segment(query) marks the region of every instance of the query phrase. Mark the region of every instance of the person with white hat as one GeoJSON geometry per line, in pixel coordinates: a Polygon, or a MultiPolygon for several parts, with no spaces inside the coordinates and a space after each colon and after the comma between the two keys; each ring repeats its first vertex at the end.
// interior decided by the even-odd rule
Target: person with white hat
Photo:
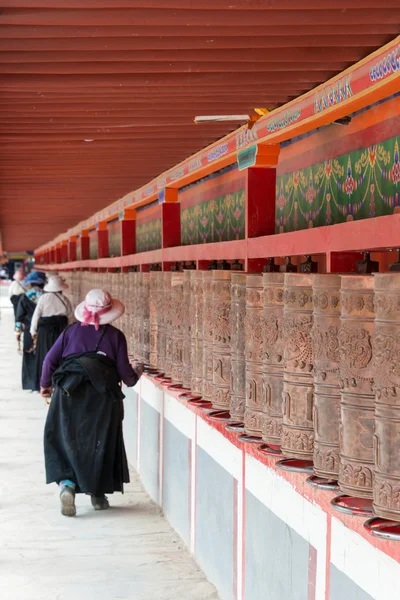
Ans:
{"type": "Polygon", "coordinates": [[[21,295],[25,293],[26,290],[22,284],[22,282],[25,278],[25,274],[21,268],[14,272],[13,281],[9,288],[9,297],[14,309],[14,317],[16,317],[16,312],[19,301],[21,295]]]}
{"type": "Polygon", "coordinates": [[[123,402],[124,395],[119,384],[122,380],[128,387],[135,386],[143,371],[141,366],[133,367],[129,362],[126,339],[123,333],[110,324],[124,314],[124,305],[99,288],[88,292],[84,302],[80,303],[75,310],[75,316],[78,322],[69,326],[58,339],[44,360],[41,382],[41,396],[52,399],[45,427],[44,446],[47,484],[55,482],[60,486],[61,513],[66,516],[76,516],[75,493],[85,493],[91,495],[93,507],[97,510],[106,510],[110,506],[105,495],[123,491],[124,483],[130,482],[122,432],[123,402]]]}
{"type": "Polygon", "coordinates": [[[73,316],[72,306],[68,297],[63,294],[63,290],[67,287],[62,278],[57,275],[50,275],[47,284],[43,287],[44,293],[40,298],[36,306],[32,319],[30,330],[31,335],[35,343],[36,359],[36,383],[35,390],[40,391],[40,381],[43,362],[48,352],[56,341],[59,336],[72,320],[73,316]]]}

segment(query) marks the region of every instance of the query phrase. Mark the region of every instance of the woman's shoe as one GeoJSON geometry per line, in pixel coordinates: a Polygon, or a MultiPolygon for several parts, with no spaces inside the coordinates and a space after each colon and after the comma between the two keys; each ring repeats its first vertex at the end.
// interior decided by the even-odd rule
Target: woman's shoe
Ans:
{"type": "Polygon", "coordinates": [[[110,506],[107,497],[104,495],[102,495],[97,497],[95,496],[91,496],[92,507],[93,506],[95,510],[107,510],[110,506]]]}
{"type": "Polygon", "coordinates": [[[76,515],[75,496],[75,491],[72,487],[66,486],[62,488],[60,495],[61,507],[61,514],[65,516],[73,517],[76,515]]]}

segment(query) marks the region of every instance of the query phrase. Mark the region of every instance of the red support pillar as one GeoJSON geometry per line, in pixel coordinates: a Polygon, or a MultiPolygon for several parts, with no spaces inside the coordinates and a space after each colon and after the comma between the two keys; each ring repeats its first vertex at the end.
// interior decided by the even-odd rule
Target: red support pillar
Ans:
{"type": "Polygon", "coordinates": [[[127,209],[122,212],[120,216],[121,234],[121,255],[125,256],[137,253],[136,252],[136,211],[133,209],[127,209]]]}
{"type": "Polygon", "coordinates": [[[164,193],[164,201],[161,206],[162,212],[162,248],[168,248],[182,245],[181,244],[181,233],[180,210],[180,205],[178,201],[178,190],[173,188],[165,188],[164,193]]]}
{"type": "Polygon", "coordinates": [[[53,245],[50,250],[50,263],[52,263],[52,264],[56,262],[56,249],[53,245]]]}
{"type": "Polygon", "coordinates": [[[259,146],[258,148],[255,165],[247,169],[246,178],[246,237],[251,238],[260,236],[271,235],[275,234],[275,207],[276,185],[276,167],[279,157],[279,145],[273,146],[259,146]]]}
{"type": "Polygon", "coordinates": [[[69,239],[68,244],[68,261],[70,262],[74,262],[77,260],[77,256],[76,245],[77,244],[75,235],[73,236],[69,239]]]}
{"type": "Polygon", "coordinates": [[[56,257],[55,261],[58,265],[59,264],[62,262],[62,248],[61,243],[56,245],[56,257]]]}
{"type": "Polygon", "coordinates": [[[68,242],[69,241],[65,240],[62,242],[61,249],[61,262],[63,262],[63,263],[68,261],[68,242]]]}
{"type": "Polygon", "coordinates": [[[103,222],[98,224],[97,237],[98,235],[98,258],[108,258],[109,254],[108,233],[107,222],[103,222]]]}
{"type": "Polygon", "coordinates": [[[88,260],[90,257],[90,240],[87,231],[82,231],[80,239],[81,249],[81,260],[88,260]]]}

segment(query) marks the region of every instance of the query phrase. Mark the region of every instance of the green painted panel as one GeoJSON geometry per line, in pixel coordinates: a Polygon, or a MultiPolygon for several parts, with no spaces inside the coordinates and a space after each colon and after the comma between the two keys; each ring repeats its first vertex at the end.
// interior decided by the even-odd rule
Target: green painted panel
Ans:
{"type": "Polygon", "coordinates": [[[244,239],[245,235],[245,191],[244,189],[234,193],[229,193],[221,197],[209,200],[201,203],[181,210],[181,244],[185,245],[216,242],[233,240],[244,239]]]}
{"type": "Polygon", "coordinates": [[[400,182],[399,137],[393,137],[375,145],[330,159],[293,172],[277,176],[276,195],[276,233],[285,232],[392,214],[400,211],[400,182]]]}
{"type": "Polygon", "coordinates": [[[155,250],[160,249],[162,241],[161,238],[161,218],[147,222],[143,224],[137,224],[136,229],[136,250],[138,253],[141,252],[155,250]]]}

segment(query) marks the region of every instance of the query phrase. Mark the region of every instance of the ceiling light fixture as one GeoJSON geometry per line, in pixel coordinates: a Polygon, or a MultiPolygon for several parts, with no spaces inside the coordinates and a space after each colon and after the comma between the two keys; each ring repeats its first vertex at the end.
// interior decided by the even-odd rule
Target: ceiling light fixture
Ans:
{"type": "Polygon", "coordinates": [[[240,114],[242,115],[223,115],[201,116],[196,116],[193,121],[197,124],[207,122],[214,122],[235,121],[246,122],[250,119],[249,115],[240,114]]]}

